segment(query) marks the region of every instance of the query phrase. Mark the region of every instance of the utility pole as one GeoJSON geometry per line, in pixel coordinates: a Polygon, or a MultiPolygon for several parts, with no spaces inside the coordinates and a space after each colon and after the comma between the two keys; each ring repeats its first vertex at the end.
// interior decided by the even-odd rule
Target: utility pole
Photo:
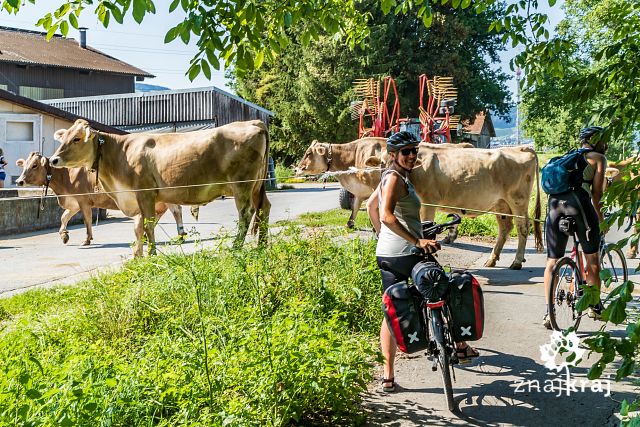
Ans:
{"type": "Polygon", "coordinates": [[[521,67],[517,67],[516,72],[516,85],[517,83],[516,92],[516,145],[520,145],[520,79],[522,71],[521,67]]]}

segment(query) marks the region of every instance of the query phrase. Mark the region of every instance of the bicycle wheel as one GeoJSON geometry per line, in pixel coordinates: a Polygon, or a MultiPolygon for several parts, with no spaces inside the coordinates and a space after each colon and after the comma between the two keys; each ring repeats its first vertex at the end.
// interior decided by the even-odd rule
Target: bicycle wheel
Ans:
{"type": "Polygon", "coordinates": [[[441,313],[439,310],[432,310],[431,312],[432,328],[438,353],[437,358],[440,369],[447,406],[450,411],[454,411],[455,406],[451,376],[450,355],[446,339],[445,340],[444,325],[441,313]]]}
{"type": "Polygon", "coordinates": [[[581,313],[576,311],[576,305],[579,298],[579,284],[582,283],[582,277],[576,263],[570,258],[564,257],[559,259],[553,269],[551,287],[550,285],[548,298],[549,304],[548,311],[552,327],[556,330],[562,331],[572,327],[577,331],[581,318],[581,313]]]}
{"type": "Polygon", "coordinates": [[[611,282],[610,286],[613,286],[608,290],[612,290],[617,286],[628,280],[628,275],[626,259],[621,249],[605,244],[601,252],[600,262],[602,271],[608,270],[611,274],[611,282]]]}

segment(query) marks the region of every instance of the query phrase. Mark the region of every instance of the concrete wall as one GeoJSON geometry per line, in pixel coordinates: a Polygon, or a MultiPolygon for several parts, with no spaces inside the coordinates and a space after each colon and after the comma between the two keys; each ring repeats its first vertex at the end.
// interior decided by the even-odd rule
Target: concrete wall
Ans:
{"type": "MultiPolygon", "coordinates": [[[[59,206],[55,197],[50,197],[46,199],[44,204],[45,208],[38,217],[38,210],[40,206],[40,197],[42,190],[38,188],[28,188],[26,189],[0,189],[0,238],[4,238],[8,235],[28,232],[45,229],[59,229],[60,225],[60,217],[63,211],[59,206]],[[19,197],[22,199],[14,199],[19,197]]],[[[70,222],[70,224],[83,223],[82,216],[78,212],[70,222]]],[[[103,209],[101,215],[101,220],[107,217],[103,209]]],[[[95,221],[96,210],[94,208],[93,217],[95,221]]],[[[50,195],[54,193],[49,191],[50,195]]]]}

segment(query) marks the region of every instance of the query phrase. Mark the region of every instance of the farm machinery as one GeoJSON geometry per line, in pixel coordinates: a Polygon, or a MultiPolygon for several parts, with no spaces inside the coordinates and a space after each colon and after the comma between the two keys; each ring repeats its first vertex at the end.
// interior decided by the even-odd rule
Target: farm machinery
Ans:
{"type": "MultiPolygon", "coordinates": [[[[350,104],[351,118],[359,121],[358,138],[371,137],[388,137],[398,131],[408,131],[414,134],[419,141],[430,143],[452,143],[451,130],[461,131],[460,115],[453,115],[457,99],[457,89],[453,84],[453,77],[435,76],[430,80],[426,74],[421,74],[419,78],[419,118],[401,118],[400,111],[400,102],[395,82],[392,77],[386,76],[381,81],[372,78],[356,80],[354,84],[354,93],[360,99],[350,104]]],[[[343,188],[340,193],[339,197],[340,207],[350,210],[352,207],[353,195],[343,188]]]]}
{"type": "Polygon", "coordinates": [[[423,73],[419,78],[419,118],[401,118],[400,109],[400,102],[395,82],[392,77],[386,76],[381,81],[371,78],[354,81],[354,93],[360,99],[351,103],[350,108],[352,118],[359,121],[358,138],[370,136],[375,137],[386,137],[401,130],[406,130],[414,133],[418,140],[423,142],[438,143],[451,142],[451,129],[458,129],[461,117],[453,115],[457,99],[457,90],[453,84],[453,78],[437,76],[430,79],[423,73]]]}

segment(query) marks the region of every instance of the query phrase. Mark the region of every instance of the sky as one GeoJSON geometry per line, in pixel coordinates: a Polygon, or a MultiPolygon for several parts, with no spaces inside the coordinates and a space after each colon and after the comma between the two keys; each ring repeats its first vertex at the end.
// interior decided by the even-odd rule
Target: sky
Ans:
{"type": "MultiPolygon", "coordinates": [[[[189,61],[197,51],[196,42],[192,39],[189,45],[185,45],[179,38],[168,44],[164,45],[164,37],[168,29],[182,21],[184,14],[180,8],[170,14],[168,10],[169,2],[155,1],[157,11],[155,15],[146,15],[141,25],[137,24],[129,14],[125,20],[124,24],[120,25],[112,19],[109,28],[105,29],[98,21],[91,9],[85,9],[78,20],[80,26],[87,27],[87,44],[94,48],[150,73],[157,77],[145,79],[144,83],[178,89],[214,86],[229,90],[223,71],[212,70],[211,82],[201,74],[192,83],[185,74],[189,66],[189,61]]],[[[37,7],[26,1],[18,15],[10,15],[5,12],[0,12],[0,25],[31,30],[43,31],[41,27],[34,26],[38,19],[62,3],[58,1],[44,1],[40,0],[37,7]]],[[[494,65],[513,77],[507,85],[512,94],[516,93],[515,75],[509,70],[509,61],[519,52],[518,48],[507,50],[500,55],[501,63],[494,65]]],[[[551,21],[549,28],[553,29],[564,16],[560,7],[563,2],[559,1],[552,10],[547,5],[541,9],[547,13],[551,21]]],[[[77,30],[71,27],[68,36],[77,40],[79,36],[77,30]]],[[[547,4],[544,0],[539,3],[547,4]]]]}

